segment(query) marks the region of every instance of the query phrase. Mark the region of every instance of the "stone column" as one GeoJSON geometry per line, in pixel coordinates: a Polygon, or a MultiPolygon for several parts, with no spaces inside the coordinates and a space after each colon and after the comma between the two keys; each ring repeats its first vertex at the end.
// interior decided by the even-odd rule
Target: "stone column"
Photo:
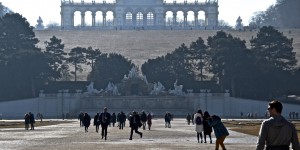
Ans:
{"type": "Polygon", "coordinates": [[[198,25],[198,12],[194,12],[194,24],[196,28],[198,25]]]}
{"type": "Polygon", "coordinates": [[[113,14],[113,26],[116,26],[117,22],[116,24],[116,15],[114,11],[113,14]]]}
{"type": "Polygon", "coordinates": [[[146,27],[147,25],[147,13],[144,13],[143,16],[143,27],[146,27]]]}
{"type": "Polygon", "coordinates": [[[136,14],[134,12],[132,15],[132,24],[135,28],[136,26],[136,14]]]}
{"type": "Polygon", "coordinates": [[[103,26],[106,26],[106,13],[108,12],[103,12],[103,26]]]}
{"type": "Polygon", "coordinates": [[[84,27],[85,25],[85,13],[83,12],[81,12],[81,27],[84,27]]]}
{"type": "MultiPolygon", "coordinates": [[[[64,17],[62,12],[60,13],[61,15],[61,26],[63,29],[64,25],[64,18],[63,20],[64,17]]],[[[1,2],[0,5],[0,16],[2,16],[1,13],[1,2]]]]}
{"type": "Polygon", "coordinates": [[[184,27],[187,27],[187,12],[183,12],[184,18],[184,27]]]}
{"type": "Polygon", "coordinates": [[[177,13],[175,12],[173,12],[173,26],[176,26],[177,24],[176,17],[177,19],[177,13]]]}
{"type": "Polygon", "coordinates": [[[71,27],[74,28],[74,16],[75,15],[71,14],[71,27]]]}
{"type": "Polygon", "coordinates": [[[96,16],[95,12],[92,12],[92,27],[95,27],[95,23],[96,25],[95,20],[95,14],[96,16]]]}
{"type": "Polygon", "coordinates": [[[208,15],[209,14],[205,13],[205,25],[203,26],[208,26],[208,15]]]}

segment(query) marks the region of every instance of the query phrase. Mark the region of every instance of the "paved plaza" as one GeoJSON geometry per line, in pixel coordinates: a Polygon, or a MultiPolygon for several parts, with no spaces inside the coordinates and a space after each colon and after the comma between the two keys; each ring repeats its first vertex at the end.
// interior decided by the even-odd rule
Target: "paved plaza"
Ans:
{"type": "MultiPolygon", "coordinates": [[[[91,125],[88,133],[84,133],[84,128],[79,126],[79,121],[75,120],[61,124],[41,127],[36,127],[35,130],[24,130],[24,128],[16,128],[0,129],[0,150],[76,150],[90,150],[94,149],[101,150],[166,150],[193,150],[197,149],[204,150],[214,150],[215,136],[213,135],[213,144],[203,143],[197,143],[196,134],[194,130],[195,126],[193,125],[187,125],[185,119],[174,119],[172,122],[172,128],[164,128],[164,119],[154,119],[152,129],[150,130],[142,130],[141,128],[138,130],[143,132],[143,138],[140,138],[139,135],[134,133],[132,142],[129,139],[130,130],[127,120],[125,130],[120,130],[116,127],[109,127],[107,140],[101,139],[101,134],[95,132],[95,127],[91,125]]],[[[230,150],[251,150],[255,149],[257,137],[239,133],[229,130],[230,136],[225,141],[226,148],[230,150]]]]}

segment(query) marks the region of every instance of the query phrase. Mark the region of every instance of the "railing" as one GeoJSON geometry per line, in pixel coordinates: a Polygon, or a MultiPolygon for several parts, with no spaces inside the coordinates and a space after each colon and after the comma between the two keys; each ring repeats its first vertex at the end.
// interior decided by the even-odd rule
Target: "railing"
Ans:
{"type": "Polygon", "coordinates": [[[104,5],[102,4],[107,5],[114,5],[117,3],[115,1],[111,2],[107,3],[109,2],[103,1],[102,3],[98,2],[74,2],[62,1],[61,4],[64,5],[100,5],[98,4],[104,5]]]}
{"type": "Polygon", "coordinates": [[[175,2],[171,3],[164,2],[164,5],[170,6],[174,6],[179,5],[179,6],[188,5],[205,5],[209,3],[201,2],[194,1],[196,2],[189,2],[179,3],[175,2]]]}

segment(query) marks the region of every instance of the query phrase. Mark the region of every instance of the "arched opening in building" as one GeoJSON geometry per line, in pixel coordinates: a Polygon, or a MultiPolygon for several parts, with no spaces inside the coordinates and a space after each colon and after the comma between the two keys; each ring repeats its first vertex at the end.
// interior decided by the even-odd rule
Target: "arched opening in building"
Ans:
{"type": "Polygon", "coordinates": [[[154,24],[154,16],[153,12],[148,12],[147,15],[147,26],[153,26],[154,24]]]}
{"type": "Polygon", "coordinates": [[[193,11],[188,11],[187,14],[187,25],[190,26],[195,26],[195,15],[193,11]]]}
{"type": "Polygon", "coordinates": [[[74,24],[72,25],[75,27],[80,27],[81,25],[81,12],[79,11],[75,11],[73,15],[74,20],[73,21],[74,24]]]}
{"type": "Polygon", "coordinates": [[[173,24],[173,12],[171,11],[167,11],[165,15],[165,20],[166,26],[172,26],[173,24]]]}
{"type": "Polygon", "coordinates": [[[198,14],[198,19],[197,17],[198,21],[198,26],[206,26],[206,21],[205,12],[203,11],[199,11],[198,14]]]}
{"type": "Polygon", "coordinates": [[[92,26],[92,12],[90,11],[86,11],[85,13],[84,22],[84,26],[88,27],[92,26]]]}
{"type": "Polygon", "coordinates": [[[95,26],[103,26],[103,12],[101,11],[97,11],[95,14],[95,26]]]}
{"type": "Polygon", "coordinates": [[[107,11],[106,16],[106,26],[113,26],[114,24],[114,15],[113,11],[107,11]]]}
{"type": "Polygon", "coordinates": [[[184,27],[184,15],[183,11],[177,11],[176,14],[177,14],[176,17],[176,25],[180,27],[184,27]]]}
{"type": "Polygon", "coordinates": [[[125,18],[125,25],[130,26],[132,26],[132,13],[131,12],[127,12],[125,18]]]}
{"type": "Polygon", "coordinates": [[[139,26],[143,26],[143,14],[140,12],[138,12],[136,16],[136,25],[139,26]]]}

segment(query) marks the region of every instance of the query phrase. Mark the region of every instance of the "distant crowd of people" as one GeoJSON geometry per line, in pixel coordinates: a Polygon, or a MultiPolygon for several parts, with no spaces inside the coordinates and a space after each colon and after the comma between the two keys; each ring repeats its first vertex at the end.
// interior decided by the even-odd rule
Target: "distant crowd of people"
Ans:
{"type": "MultiPolygon", "coordinates": [[[[152,120],[153,115],[150,113],[146,114],[143,110],[140,114],[135,111],[132,112],[127,115],[122,111],[117,114],[117,115],[114,113],[110,114],[107,110],[108,110],[106,106],[101,113],[97,113],[94,117],[94,120],[93,125],[95,126],[97,134],[99,132],[99,128],[101,124],[101,135],[102,139],[107,140],[107,128],[110,126],[115,127],[116,122],[117,123],[117,127],[121,130],[125,127],[126,121],[127,120],[129,120],[129,126],[131,129],[129,140],[132,140],[133,131],[138,134],[139,134],[142,139],[143,133],[138,131],[139,128],[142,127],[144,131],[148,125],[148,130],[151,130],[152,120]]],[[[82,111],[78,116],[78,120],[80,121],[80,127],[85,127],[85,132],[87,132],[91,122],[91,118],[87,112],[83,113],[82,111]]]]}

